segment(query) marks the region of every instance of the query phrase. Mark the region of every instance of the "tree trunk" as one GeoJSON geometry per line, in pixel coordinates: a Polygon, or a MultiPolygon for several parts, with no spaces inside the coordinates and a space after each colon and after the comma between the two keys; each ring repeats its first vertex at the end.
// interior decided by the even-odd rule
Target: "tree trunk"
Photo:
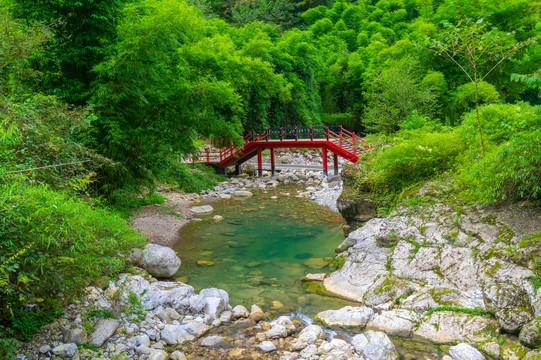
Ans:
{"type": "Polygon", "coordinates": [[[480,121],[478,105],[478,85],[477,80],[476,78],[474,83],[475,87],[475,99],[476,115],[478,128],[480,136],[481,147],[482,151],[482,156],[484,159],[485,153],[485,151],[483,137],[480,121]]]}

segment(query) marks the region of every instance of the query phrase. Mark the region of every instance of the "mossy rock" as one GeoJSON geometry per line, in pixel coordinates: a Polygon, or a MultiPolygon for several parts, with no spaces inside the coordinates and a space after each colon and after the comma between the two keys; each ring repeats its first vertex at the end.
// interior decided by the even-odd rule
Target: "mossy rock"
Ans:
{"type": "Polygon", "coordinates": [[[502,359],[506,360],[509,359],[509,360],[516,359],[522,359],[529,351],[529,349],[517,343],[512,342],[514,343],[509,343],[505,344],[500,347],[501,351],[501,355],[502,359]]]}

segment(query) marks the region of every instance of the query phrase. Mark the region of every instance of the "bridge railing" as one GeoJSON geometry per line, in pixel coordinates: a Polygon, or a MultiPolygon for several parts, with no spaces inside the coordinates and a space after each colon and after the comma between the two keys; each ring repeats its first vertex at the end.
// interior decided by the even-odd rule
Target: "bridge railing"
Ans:
{"type": "MultiPolygon", "coordinates": [[[[254,130],[242,138],[246,143],[264,141],[289,141],[308,140],[320,140],[324,139],[332,142],[352,153],[356,155],[359,147],[361,151],[368,149],[369,147],[365,140],[354,133],[345,129],[340,125],[334,126],[314,126],[292,127],[269,127],[264,129],[254,130]]],[[[183,159],[184,162],[193,163],[220,163],[228,158],[241,156],[245,147],[232,144],[217,151],[213,151],[206,149],[183,159]]]]}

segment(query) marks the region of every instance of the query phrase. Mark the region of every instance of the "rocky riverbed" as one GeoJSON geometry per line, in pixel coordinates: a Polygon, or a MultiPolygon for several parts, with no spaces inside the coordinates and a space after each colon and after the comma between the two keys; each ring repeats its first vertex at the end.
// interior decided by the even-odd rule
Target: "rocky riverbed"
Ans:
{"type": "MultiPolygon", "coordinates": [[[[359,305],[325,311],[317,314],[315,323],[297,320],[292,316],[275,317],[253,304],[229,304],[229,295],[223,290],[212,288],[201,290],[197,295],[191,285],[163,279],[177,270],[181,263],[171,249],[151,244],[145,252],[132,256],[137,266],[132,274],[122,274],[103,288],[89,287],[82,299],[67,307],[64,316],[43,328],[25,347],[18,359],[137,359],[144,360],[173,359],[399,359],[525,359],[541,359],[541,290],[535,288],[530,280],[534,275],[528,263],[521,263],[517,244],[530,233],[539,230],[538,209],[515,209],[504,211],[473,208],[461,209],[437,202],[437,189],[424,188],[415,197],[433,200],[410,203],[397,208],[391,216],[369,220],[360,228],[352,232],[336,251],[335,263],[340,268],[331,274],[309,275],[330,293],[356,301],[359,305]],[[435,344],[422,355],[397,350],[392,342],[400,338],[421,340],[435,344]],[[339,329],[344,333],[338,336],[330,329],[339,329]]],[[[132,220],[135,228],[167,245],[176,240],[164,233],[179,226],[168,222],[196,220],[210,208],[197,205],[201,199],[248,197],[254,189],[270,190],[285,182],[305,185],[305,190],[280,196],[303,196],[336,209],[336,200],[342,188],[341,181],[329,181],[318,171],[290,170],[271,178],[267,171],[262,178],[246,177],[234,178],[199,194],[170,193],[171,201],[146,213],[151,221],[132,220]]],[[[539,248],[525,250],[539,253],[539,248]]]]}

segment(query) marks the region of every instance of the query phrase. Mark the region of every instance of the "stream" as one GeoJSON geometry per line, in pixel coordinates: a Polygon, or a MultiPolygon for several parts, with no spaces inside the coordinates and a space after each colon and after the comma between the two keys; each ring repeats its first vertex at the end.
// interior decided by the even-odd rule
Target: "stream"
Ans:
{"type": "MultiPolygon", "coordinates": [[[[295,197],[297,191],[304,188],[294,185],[284,185],[271,190],[251,190],[255,196],[249,198],[207,201],[201,201],[197,206],[209,204],[214,208],[213,214],[199,216],[202,221],[193,221],[182,227],[179,233],[180,239],[174,248],[183,263],[176,280],[188,283],[198,291],[204,288],[215,287],[228,291],[231,306],[241,304],[249,308],[253,303],[276,315],[285,314],[311,324],[314,316],[322,310],[339,309],[345,306],[360,306],[356,303],[335,297],[320,294],[318,282],[302,282],[307,273],[329,273],[333,271],[332,260],[335,248],[344,240],[341,215],[308,199],[295,197]],[[223,216],[223,221],[213,221],[215,215],[223,216]]],[[[400,354],[415,354],[420,359],[439,359],[442,353],[434,345],[413,340],[392,338],[400,354]]],[[[334,331],[326,329],[328,337],[350,338],[352,334],[346,331],[334,331]]],[[[239,330],[232,327],[231,332],[239,330]]]]}
{"type": "Polygon", "coordinates": [[[254,196],[243,200],[218,200],[209,203],[215,208],[211,215],[202,216],[203,221],[193,221],[180,230],[180,240],[174,247],[182,261],[182,266],[177,279],[188,283],[197,290],[214,286],[229,292],[231,305],[241,304],[249,308],[253,303],[277,313],[300,312],[312,317],[319,311],[356,304],[348,301],[315,293],[312,283],[303,283],[302,279],[309,273],[326,273],[332,271],[332,258],[335,249],[344,239],[341,227],[341,216],[307,199],[295,197],[298,187],[292,185],[266,191],[254,190],[254,196]],[[225,219],[217,222],[212,219],[214,215],[221,215],[225,219]]]}

